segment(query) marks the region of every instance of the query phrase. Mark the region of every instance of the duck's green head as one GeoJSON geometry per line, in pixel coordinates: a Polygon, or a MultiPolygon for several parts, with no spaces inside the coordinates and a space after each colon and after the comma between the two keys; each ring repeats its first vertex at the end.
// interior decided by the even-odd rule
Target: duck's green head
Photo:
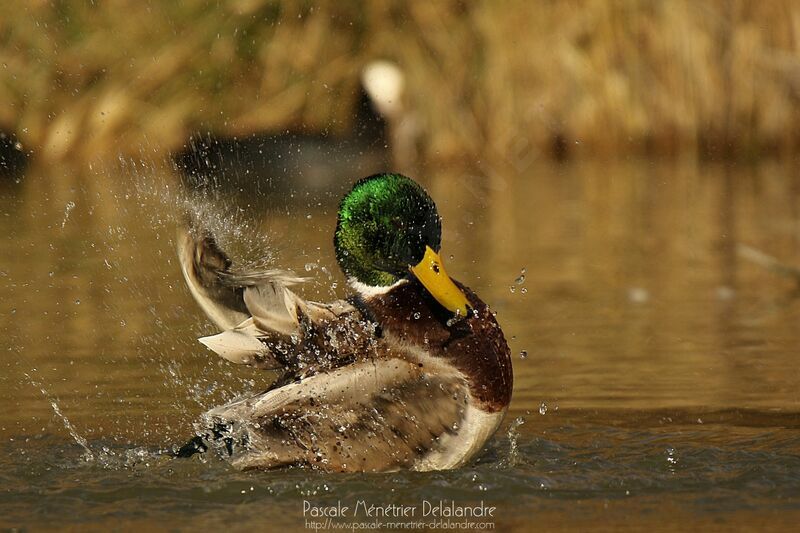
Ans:
{"type": "Polygon", "coordinates": [[[466,298],[445,273],[438,253],[441,241],[441,221],[434,202],[421,186],[409,178],[399,174],[386,173],[374,175],[358,181],[340,204],[334,242],[338,263],[347,277],[369,287],[385,287],[411,275],[416,276],[427,290],[445,307],[455,313],[466,314],[468,305],[466,298]]]}

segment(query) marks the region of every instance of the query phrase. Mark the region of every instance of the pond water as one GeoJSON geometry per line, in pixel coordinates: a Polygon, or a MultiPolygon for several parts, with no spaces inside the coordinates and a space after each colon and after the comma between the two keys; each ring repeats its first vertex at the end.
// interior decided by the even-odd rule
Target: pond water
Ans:
{"type": "MultiPolygon", "coordinates": [[[[174,255],[175,220],[182,202],[178,178],[158,165],[124,164],[81,171],[31,168],[18,183],[5,177],[0,189],[0,330],[4,343],[0,380],[0,527],[36,530],[49,528],[181,530],[222,526],[234,530],[268,526],[304,531],[303,500],[319,505],[391,504],[448,501],[496,506],[492,521],[496,530],[646,527],[655,529],[787,527],[800,519],[800,302],[797,279],[748,259],[756,248],[789,266],[800,265],[800,175],[792,164],[763,163],[756,166],[636,161],[530,165],[525,171],[493,169],[485,179],[442,168],[417,176],[436,200],[444,218],[443,251],[449,273],[474,288],[496,311],[514,352],[515,388],[510,414],[482,457],[467,467],[449,472],[334,475],[299,469],[240,473],[214,458],[172,459],[160,453],[184,442],[200,412],[242,393],[263,388],[274,375],[233,366],[209,353],[195,338],[214,331],[186,290],[174,255]]],[[[331,245],[337,200],[350,183],[345,179],[316,190],[244,188],[240,179],[235,190],[219,190],[206,198],[226,230],[223,240],[242,261],[264,259],[316,278],[301,291],[314,300],[345,295],[331,245]]]]}

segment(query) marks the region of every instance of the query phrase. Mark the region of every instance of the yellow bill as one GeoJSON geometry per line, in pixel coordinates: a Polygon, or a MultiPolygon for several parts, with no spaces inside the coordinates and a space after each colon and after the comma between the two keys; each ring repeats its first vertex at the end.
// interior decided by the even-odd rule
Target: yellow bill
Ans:
{"type": "Polygon", "coordinates": [[[462,290],[458,288],[445,271],[440,256],[427,245],[424,257],[417,265],[410,267],[411,271],[429,292],[443,307],[460,316],[466,316],[468,311],[469,303],[462,290]]]}

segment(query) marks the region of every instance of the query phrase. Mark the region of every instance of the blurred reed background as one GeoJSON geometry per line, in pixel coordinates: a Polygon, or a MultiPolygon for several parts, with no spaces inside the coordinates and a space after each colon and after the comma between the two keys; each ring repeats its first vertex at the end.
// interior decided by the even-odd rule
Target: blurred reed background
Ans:
{"type": "Polygon", "coordinates": [[[223,137],[292,130],[337,136],[351,128],[359,93],[359,75],[369,62],[383,58],[396,62],[406,76],[401,115],[395,121],[412,121],[414,152],[422,162],[514,163],[535,157],[612,156],[688,153],[697,156],[749,158],[790,153],[798,146],[800,79],[800,3],[789,0],[762,2],[732,0],[655,2],[590,0],[565,2],[357,1],[188,0],[180,2],[145,0],[7,0],[0,4],[0,130],[34,160],[85,162],[103,157],[157,155],[182,149],[193,134],[209,132],[223,137]]]}

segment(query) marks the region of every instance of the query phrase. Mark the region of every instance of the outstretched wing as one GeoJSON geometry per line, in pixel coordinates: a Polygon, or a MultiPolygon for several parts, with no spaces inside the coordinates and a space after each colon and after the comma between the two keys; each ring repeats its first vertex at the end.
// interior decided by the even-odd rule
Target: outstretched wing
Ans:
{"type": "Polygon", "coordinates": [[[392,358],[361,362],[304,379],[302,384],[288,384],[260,395],[213,409],[203,416],[204,431],[213,432],[217,443],[224,443],[224,452],[231,454],[232,463],[241,468],[271,468],[295,464],[314,466],[333,471],[385,471],[411,467],[427,454],[438,450],[442,437],[457,433],[466,415],[468,390],[463,378],[456,375],[426,373],[417,365],[401,359],[392,358]]]}
{"type": "Polygon", "coordinates": [[[372,326],[363,321],[359,312],[347,302],[341,301],[325,304],[305,301],[287,288],[305,280],[285,271],[273,270],[240,273],[232,270],[232,261],[219,246],[212,233],[191,222],[178,230],[178,254],[183,274],[191,292],[200,306],[213,322],[224,331],[216,335],[201,338],[200,342],[224,358],[235,363],[270,369],[283,368],[296,371],[302,368],[331,368],[350,361],[365,348],[364,344],[374,336],[372,326]]]}
{"type": "Polygon", "coordinates": [[[187,221],[187,225],[179,227],[177,238],[177,250],[182,272],[188,287],[197,302],[210,319],[221,329],[229,329],[235,327],[249,317],[243,298],[244,287],[234,285],[226,282],[226,272],[229,272],[232,262],[228,256],[220,249],[212,234],[187,221]]]}

